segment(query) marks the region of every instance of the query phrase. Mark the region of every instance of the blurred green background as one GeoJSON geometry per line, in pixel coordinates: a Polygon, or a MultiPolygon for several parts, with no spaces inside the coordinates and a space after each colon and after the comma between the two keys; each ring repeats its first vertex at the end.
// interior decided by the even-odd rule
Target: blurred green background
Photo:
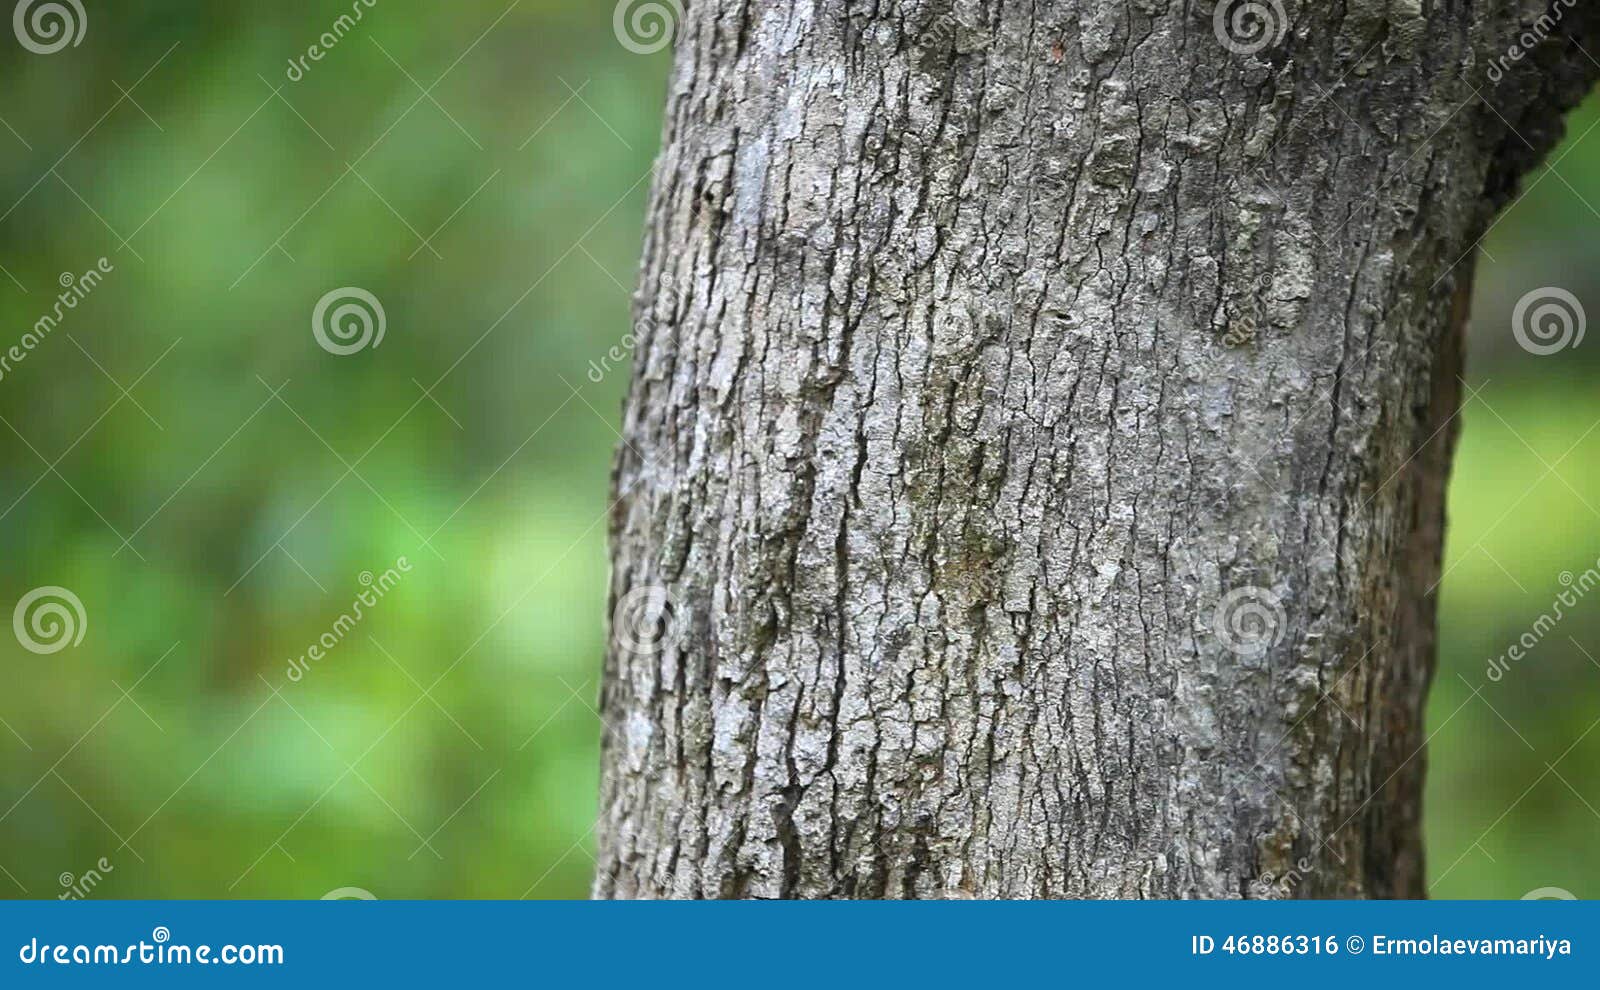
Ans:
{"type": "MultiPolygon", "coordinates": [[[[590,872],[600,727],[592,708],[603,645],[606,491],[626,364],[590,371],[624,336],[669,55],[632,53],[613,34],[612,4],[557,0],[379,1],[295,82],[288,69],[350,5],[227,5],[164,0],[90,9],[82,43],[45,56],[0,41],[0,309],[7,347],[53,308],[63,272],[81,276],[104,258],[112,271],[0,380],[0,594],[5,610],[40,585],[71,588],[88,617],[81,645],[43,656],[0,638],[0,895],[112,897],[316,897],[349,886],[383,897],[584,897],[590,872]],[[339,357],[318,348],[308,325],[319,299],[346,285],[370,290],[386,311],[382,345],[339,357]],[[412,569],[296,681],[288,665],[333,628],[364,586],[404,556],[412,569]]],[[[1449,573],[1442,590],[1443,659],[1430,714],[1429,855],[1435,897],[1516,897],[1544,885],[1596,896],[1600,734],[1583,735],[1600,712],[1600,627],[1591,609],[1571,618],[1499,684],[1484,671],[1554,598],[1560,571],[1582,572],[1599,555],[1600,396],[1592,347],[1542,359],[1521,351],[1508,333],[1515,300],[1541,285],[1566,285],[1600,313],[1600,249],[1592,237],[1600,195],[1600,137],[1573,149],[1493,230],[1480,263],[1469,404],[1451,503],[1449,573]]],[[[1600,119],[1593,105],[1575,114],[1575,134],[1600,119]]]]}
{"type": "Polygon", "coordinates": [[[1600,566],[1600,343],[1590,335],[1578,346],[1540,357],[1521,348],[1512,332],[1513,315],[1522,296],[1555,286],[1574,294],[1589,318],[1600,317],[1600,244],[1593,235],[1600,221],[1600,101],[1594,95],[1568,117],[1568,137],[1525,181],[1522,194],[1485,237],[1478,257],[1460,445],[1448,498],[1446,570],[1440,589],[1440,664],[1429,706],[1429,774],[1425,803],[1430,894],[1442,898],[1513,898],[1554,886],[1585,900],[1600,897],[1600,621],[1600,601],[1591,590],[1520,660],[1493,680],[1490,668],[1571,590],[1561,580],[1600,566]]]}

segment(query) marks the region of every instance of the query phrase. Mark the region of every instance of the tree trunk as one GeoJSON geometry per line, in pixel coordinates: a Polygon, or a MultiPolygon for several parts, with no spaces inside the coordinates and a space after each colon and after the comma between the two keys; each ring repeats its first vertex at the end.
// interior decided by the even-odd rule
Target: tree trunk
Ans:
{"type": "Polygon", "coordinates": [[[615,475],[613,628],[602,701],[605,730],[597,897],[1413,897],[1425,894],[1419,827],[1425,697],[1434,657],[1434,598],[1473,248],[1593,77],[1594,11],[1469,0],[1358,0],[1337,4],[1064,0],[692,0],[681,22],[640,281],[634,376],[615,475]],[[1553,26],[1511,58],[1507,46],[1543,13],[1553,26]]]}

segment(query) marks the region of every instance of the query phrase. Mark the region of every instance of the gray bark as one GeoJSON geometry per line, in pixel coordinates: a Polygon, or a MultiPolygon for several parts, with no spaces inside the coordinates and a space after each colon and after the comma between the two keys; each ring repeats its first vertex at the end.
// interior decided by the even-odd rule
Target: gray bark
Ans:
{"type": "Polygon", "coordinates": [[[1287,2],[1282,38],[1251,54],[1248,23],[1231,19],[1233,48],[1220,43],[1211,2],[1062,0],[692,0],[679,31],[637,299],[639,338],[615,475],[613,629],[602,696],[605,729],[597,897],[1062,897],[1421,896],[1422,711],[1434,652],[1434,604],[1472,248],[1597,72],[1594,12],[1555,4],[1562,18],[1520,59],[1502,57],[1548,7],[1483,0],[1287,2]]]}

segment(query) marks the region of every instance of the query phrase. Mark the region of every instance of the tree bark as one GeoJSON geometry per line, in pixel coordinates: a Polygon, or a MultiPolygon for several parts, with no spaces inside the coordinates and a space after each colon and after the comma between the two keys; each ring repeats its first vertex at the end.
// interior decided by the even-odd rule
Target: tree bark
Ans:
{"type": "Polygon", "coordinates": [[[692,0],[681,22],[637,299],[637,345],[612,511],[614,625],[602,696],[605,735],[596,896],[607,897],[1423,897],[1420,827],[1424,701],[1433,662],[1435,598],[1473,248],[1599,70],[1593,9],[1469,0],[1365,0],[1238,4],[1069,0],[692,0]],[[1507,46],[1551,10],[1561,17],[1514,60],[1507,46]]]}

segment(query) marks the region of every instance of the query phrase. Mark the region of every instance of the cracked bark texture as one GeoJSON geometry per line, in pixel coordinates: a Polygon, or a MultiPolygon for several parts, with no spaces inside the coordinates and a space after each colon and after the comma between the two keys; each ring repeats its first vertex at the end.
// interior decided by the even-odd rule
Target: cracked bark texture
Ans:
{"type": "Polygon", "coordinates": [[[601,702],[605,727],[597,897],[1406,897],[1425,894],[1419,827],[1424,726],[1460,348],[1475,242],[1550,146],[1594,75],[1595,13],[1572,7],[1518,59],[1502,57],[1549,6],[1484,0],[1287,2],[1283,38],[1251,55],[1221,44],[1209,2],[1046,0],[691,0],[679,30],[635,311],[641,328],[614,482],[612,599],[664,587],[674,621],[613,632],[601,702]],[[1263,588],[1262,650],[1234,649],[1216,614],[1230,591],[1263,588]]]}

